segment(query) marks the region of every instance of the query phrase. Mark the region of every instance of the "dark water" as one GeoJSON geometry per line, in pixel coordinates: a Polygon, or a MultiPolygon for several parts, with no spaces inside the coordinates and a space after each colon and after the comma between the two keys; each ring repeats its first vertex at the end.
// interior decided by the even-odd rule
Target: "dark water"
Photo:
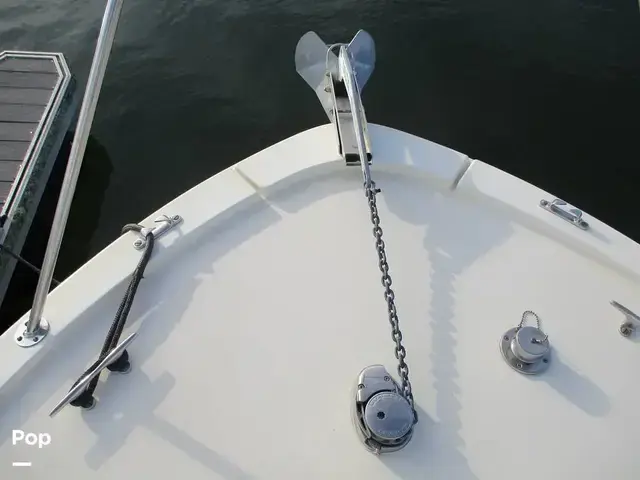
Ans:
{"type": "MultiPolygon", "coordinates": [[[[308,30],[316,30],[325,41],[348,41],[360,27],[369,31],[376,41],[378,62],[374,74],[363,94],[368,119],[433,140],[501,168],[573,203],[639,242],[640,222],[636,214],[640,167],[637,140],[640,130],[640,10],[636,0],[548,0],[528,1],[484,0],[266,0],[138,1],[125,2],[94,124],[93,131],[56,276],[64,277],[118,236],[123,224],[138,220],[192,186],[249,155],[299,131],[327,121],[314,95],[294,70],[293,53],[298,38],[308,30]]],[[[0,6],[0,49],[51,50],[63,52],[82,86],[85,82],[105,2],[81,0],[4,0],[0,6]]]]}

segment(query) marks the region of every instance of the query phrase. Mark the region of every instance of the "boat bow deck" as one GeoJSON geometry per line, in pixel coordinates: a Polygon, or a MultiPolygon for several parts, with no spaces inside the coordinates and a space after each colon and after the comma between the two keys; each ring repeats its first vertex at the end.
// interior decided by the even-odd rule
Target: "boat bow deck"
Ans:
{"type": "Polygon", "coordinates": [[[52,420],[47,414],[97,354],[140,252],[133,248],[134,234],[123,235],[49,295],[45,315],[53,327],[48,339],[30,350],[16,347],[11,329],[0,338],[0,471],[13,478],[47,478],[54,466],[71,478],[150,478],[157,475],[199,478],[422,478],[456,480],[518,478],[633,479],[640,466],[634,447],[640,439],[640,420],[633,407],[640,403],[640,387],[632,380],[640,358],[640,345],[617,332],[623,316],[608,303],[614,299],[638,312],[638,245],[591,217],[591,231],[582,231],[541,209],[537,203],[550,195],[485,164],[417,137],[376,125],[369,126],[374,155],[372,173],[382,191],[378,202],[419,417],[413,440],[402,451],[379,458],[369,454],[359,442],[350,420],[350,401],[358,371],[377,362],[394,372],[395,361],[360,170],[346,167],[335,151],[332,126],[327,125],[296,135],[207,180],[147,218],[146,226],[159,214],[182,215],[184,222],[159,240],[130,314],[128,330],[140,333],[129,349],[134,369],[126,376],[104,374],[96,392],[100,402],[90,412],[68,407],[52,420]],[[516,373],[504,363],[499,350],[501,334],[518,323],[525,309],[539,314],[553,349],[551,366],[544,375],[530,378],[516,373]],[[10,443],[12,429],[51,434],[51,444],[41,449],[10,443]],[[20,477],[9,465],[14,461],[34,462],[20,477]]]}

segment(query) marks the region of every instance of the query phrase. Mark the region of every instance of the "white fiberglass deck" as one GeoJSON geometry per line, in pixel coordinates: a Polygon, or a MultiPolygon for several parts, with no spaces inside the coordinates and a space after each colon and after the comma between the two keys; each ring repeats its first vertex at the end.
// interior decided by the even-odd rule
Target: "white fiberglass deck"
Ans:
{"type": "Polygon", "coordinates": [[[351,396],[357,374],[365,366],[379,362],[395,373],[395,361],[360,170],[346,167],[338,156],[330,124],[288,139],[211,178],[150,216],[181,214],[184,223],[160,239],[139,290],[124,335],[139,328],[139,335],[129,350],[134,370],[125,376],[104,373],[96,392],[100,402],[88,413],[69,406],[52,420],[46,415],[97,355],[140,253],[132,247],[133,233],[120,238],[50,294],[45,312],[53,331],[40,346],[22,350],[13,342],[13,328],[0,338],[0,477],[16,479],[122,479],[177,478],[351,479],[422,478],[434,480],[637,479],[640,471],[640,385],[636,380],[640,357],[640,344],[617,333],[623,316],[608,303],[613,299],[639,312],[638,282],[640,246],[590,216],[591,231],[583,232],[540,208],[538,202],[553,197],[492,167],[426,141],[385,127],[369,125],[374,155],[373,175],[382,191],[378,200],[419,418],[412,442],[402,451],[375,458],[361,446],[350,421],[351,396]],[[525,309],[539,313],[554,353],[549,371],[533,379],[514,372],[503,361],[497,345],[503,333],[518,323],[525,309]],[[51,434],[51,444],[41,449],[11,444],[12,429],[51,434]],[[32,467],[11,467],[13,461],[32,461],[32,467]]]}

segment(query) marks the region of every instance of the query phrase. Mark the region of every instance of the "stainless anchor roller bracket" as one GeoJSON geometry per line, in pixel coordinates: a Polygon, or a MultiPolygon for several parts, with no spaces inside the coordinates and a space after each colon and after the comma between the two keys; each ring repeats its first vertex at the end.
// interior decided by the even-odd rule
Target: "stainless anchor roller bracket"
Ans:
{"type": "Polygon", "coordinates": [[[176,215],[170,217],[166,215],[159,216],[154,221],[157,225],[153,227],[144,227],[139,233],[140,238],[136,239],[133,243],[134,249],[141,250],[145,248],[147,242],[146,238],[149,233],[153,233],[155,240],[174,227],[182,222],[182,216],[176,215]]]}
{"type": "Polygon", "coordinates": [[[366,115],[360,96],[375,67],[375,45],[373,39],[366,31],[359,30],[349,44],[338,44],[326,45],[315,32],[307,32],[297,43],[295,56],[296,70],[316,93],[330,121],[334,125],[339,152],[348,166],[363,165],[358,143],[362,139],[363,154],[370,165],[372,158],[371,144],[367,127],[366,115]],[[348,65],[345,64],[345,56],[349,56],[348,65]],[[334,50],[338,50],[337,56],[334,50]]]}
{"type": "Polygon", "coordinates": [[[353,400],[352,417],[359,437],[369,451],[375,454],[387,453],[399,450],[406,446],[412,438],[413,430],[416,420],[412,407],[402,394],[401,388],[382,365],[373,365],[365,368],[359,375],[357,382],[355,396],[353,400]]]}
{"type": "Polygon", "coordinates": [[[503,358],[509,366],[520,373],[528,375],[534,375],[542,373],[548,368],[550,361],[551,351],[547,335],[542,331],[538,315],[531,311],[525,311],[522,317],[520,324],[504,333],[500,342],[500,348],[503,358]],[[529,316],[533,316],[536,320],[537,326],[525,326],[525,322],[529,316]]]}

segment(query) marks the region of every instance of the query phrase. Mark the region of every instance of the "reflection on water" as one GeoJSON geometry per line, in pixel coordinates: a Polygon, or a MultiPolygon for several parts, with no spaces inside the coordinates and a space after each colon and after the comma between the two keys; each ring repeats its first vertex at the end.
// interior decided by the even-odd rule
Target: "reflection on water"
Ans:
{"type": "MultiPolygon", "coordinates": [[[[77,269],[91,253],[87,239],[91,237],[99,222],[101,205],[110,180],[113,168],[105,148],[91,135],[88,140],[85,156],[64,237],[54,278],[61,280],[77,269]]],[[[41,266],[58,198],[72,141],[72,134],[68,134],[64,141],[48,182],[21,255],[36,266],[41,266]]],[[[18,265],[0,310],[0,328],[2,332],[30,308],[37,283],[37,275],[26,267],[18,265]]]]}

